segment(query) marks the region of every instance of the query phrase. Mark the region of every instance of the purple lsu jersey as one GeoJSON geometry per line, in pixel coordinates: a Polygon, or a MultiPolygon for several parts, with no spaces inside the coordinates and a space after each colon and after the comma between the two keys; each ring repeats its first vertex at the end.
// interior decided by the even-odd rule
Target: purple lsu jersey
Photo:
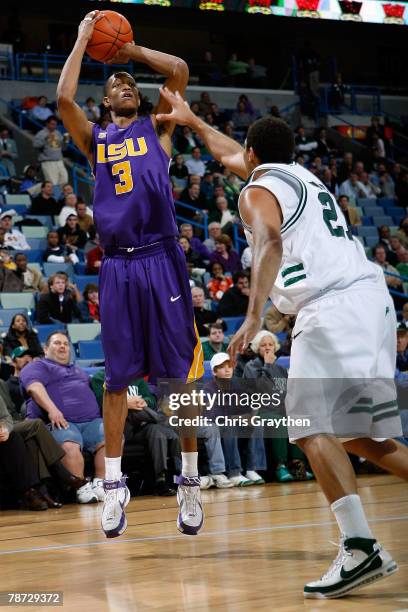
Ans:
{"type": "Polygon", "coordinates": [[[125,128],[120,128],[111,122],[105,130],[95,124],[93,128],[93,144],[95,187],[93,207],[95,224],[100,237],[102,247],[114,246],[119,247],[139,247],[154,243],[178,235],[173,197],[168,173],[169,159],[160,143],[150,117],[140,117],[125,128]]]}

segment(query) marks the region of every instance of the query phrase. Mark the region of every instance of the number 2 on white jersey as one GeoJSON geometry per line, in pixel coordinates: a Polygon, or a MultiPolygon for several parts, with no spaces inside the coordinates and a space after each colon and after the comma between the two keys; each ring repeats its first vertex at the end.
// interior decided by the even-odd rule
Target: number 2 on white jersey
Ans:
{"type": "Polygon", "coordinates": [[[119,176],[119,182],[115,184],[115,191],[117,195],[130,192],[133,188],[133,181],[130,162],[128,160],[121,162],[117,163],[112,166],[112,176],[119,176]]]}

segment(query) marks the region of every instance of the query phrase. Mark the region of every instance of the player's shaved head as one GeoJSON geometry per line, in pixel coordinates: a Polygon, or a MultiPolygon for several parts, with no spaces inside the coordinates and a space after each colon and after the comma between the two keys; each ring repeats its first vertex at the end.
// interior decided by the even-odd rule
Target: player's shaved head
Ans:
{"type": "Polygon", "coordinates": [[[117,79],[121,81],[128,81],[133,82],[134,86],[138,87],[134,78],[130,73],[123,71],[118,71],[109,76],[109,77],[105,83],[104,88],[104,96],[109,96],[109,95],[113,82],[117,79]]]}
{"type": "Polygon", "coordinates": [[[260,163],[289,163],[292,161],[294,152],[294,137],[293,132],[286,122],[280,119],[272,117],[264,117],[254,122],[249,128],[246,141],[246,148],[248,152],[251,147],[260,163]]]}

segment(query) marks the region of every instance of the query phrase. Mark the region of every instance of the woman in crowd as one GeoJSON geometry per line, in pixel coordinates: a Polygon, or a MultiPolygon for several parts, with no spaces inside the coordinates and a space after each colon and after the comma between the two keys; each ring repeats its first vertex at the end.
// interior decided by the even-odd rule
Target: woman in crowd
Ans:
{"type": "Polygon", "coordinates": [[[5,355],[10,356],[14,349],[20,346],[29,349],[32,356],[43,356],[43,350],[36,331],[31,328],[29,321],[26,315],[22,313],[18,313],[12,319],[9,328],[3,339],[3,349],[5,355]]]}
{"type": "Polygon", "coordinates": [[[98,286],[94,284],[90,283],[85,286],[83,293],[83,300],[79,306],[82,316],[82,322],[96,322],[100,321],[99,307],[99,303],[98,286]]]}
{"type": "Polygon", "coordinates": [[[211,279],[207,284],[207,288],[210,296],[212,300],[216,301],[220,301],[224,294],[233,284],[232,277],[225,275],[225,269],[222,263],[215,261],[210,265],[210,269],[211,279]]]}
{"type": "Polygon", "coordinates": [[[215,251],[211,254],[210,261],[210,265],[216,262],[221,263],[225,271],[233,274],[238,271],[242,270],[242,266],[239,255],[232,247],[232,240],[228,235],[224,234],[215,239],[215,251]]]}
{"type": "Polygon", "coordinates": [[[189,239],[185,237],[181,237],[178,241],[184,252],[186,258],[186,262],[193,264],[195,268],[205,268],[204,262],[199,253],[193,250],[190,243],[189,239]]]}
{"type": "MultiPolygon", "coordinates": [[[[251,342],[251,348],[256,357],[247,363],[244,369],[243,378],[250,380],[262,380],[262,387],[261,391],[270,394],[280,392],[283,399],[286,392],[286,386],[287,372],[285,368],[276,364],[276,354],[280,347],[277,337],[267,330],[259,332],[251,342]]],[[[308,469],[305,456],[297,445],[289,443],[287,428],[282,425],[273,436],[269,437],[275,469],[275,474],[277,482],[286,482],[296,480],[308,480],[314,477],[308,469]]],[[[277,417],[285,415],[283,401],[281,407],[260,410],[262,417],[277,417]]],[[[261,390],[258,385],[257,391],[261,390]]]]}

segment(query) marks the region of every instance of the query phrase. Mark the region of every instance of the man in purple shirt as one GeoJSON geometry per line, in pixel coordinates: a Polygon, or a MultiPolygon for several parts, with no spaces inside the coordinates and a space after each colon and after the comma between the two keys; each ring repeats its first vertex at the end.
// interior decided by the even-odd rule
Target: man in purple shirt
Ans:
{"type": "Polygon", "coordinates": [[[83,449],[94,454],[95,476],[92,483],[88,482],[77,490],[77,502],[82,503],[91,503],[104,500],[104,492],[103,488],[105,447],[103,424],[96,398],[90,387],[88,375],[70,362],[70,350],[69,339],[64,332],[59,331],[51,334],[45,344],[45,358],[32,361],[22,370],[20,378],[23,390],[29,397],[27,404],[27,418],[41,418],[48,424],[55,439],[62,447],[65,452],[62,462],[69,471],[78,477],[83,478],[84,468],[83,449]]]}

